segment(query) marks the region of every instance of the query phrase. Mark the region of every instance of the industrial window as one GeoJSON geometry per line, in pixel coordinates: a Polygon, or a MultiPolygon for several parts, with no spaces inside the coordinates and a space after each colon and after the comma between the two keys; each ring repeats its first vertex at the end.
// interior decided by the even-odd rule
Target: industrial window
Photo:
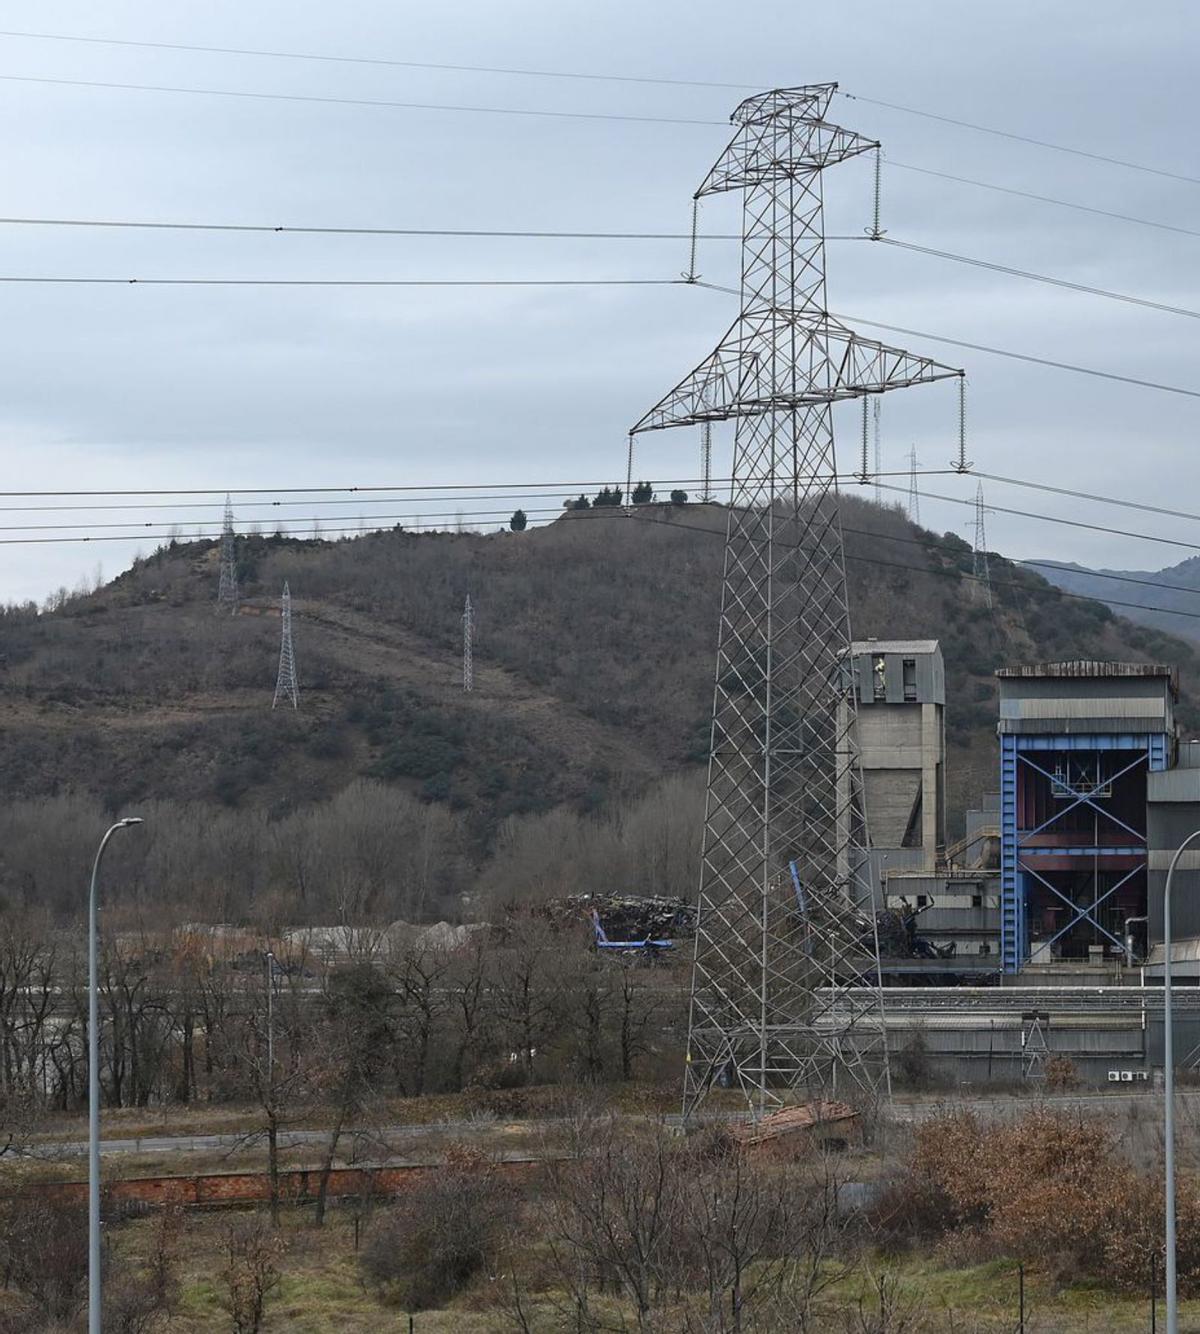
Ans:
{"type": "Polygon", "coordinates": [[[903,695],[905,702],[915,702],[917,698],[916,660],[905,658],[902,663],[903,695]]]}
{"type": "Polygon", "coordinates": [[[926,907],[929,901],[927,896],[919,893],[916,897],[916,903],[918,908],[922,908],[926,907]]]}
{"type": "Polygon", "coordinates": [[[982,942],[979,947],[978,953],[981,955],[990,955],[991,951],[991,946],[989,942],[982,942]]]}
{"type": "Polygon", "coordinates": [[[886,660],[884,656],[878,656],[873,659],[873,684],[874,696],[876,700],[883,700],[886,696],[886,660]]]}
{"type": "Polygon", "coordinates": [[[982,895],[977,894],[972,896],[971,903],[971,908],[981,908],[983,905],[982,895]]]}

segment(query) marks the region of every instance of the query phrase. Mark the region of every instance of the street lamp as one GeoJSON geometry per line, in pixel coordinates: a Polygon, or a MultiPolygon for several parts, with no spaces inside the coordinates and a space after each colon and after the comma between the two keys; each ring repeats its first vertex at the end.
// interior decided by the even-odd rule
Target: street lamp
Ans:
{"type": "Polygon", "coordinates": [[[107,844],[117,830],[144,823],[140,817],[126,817],[110,827],[103,836],[96,853],[90,885],[88,931],[89,998],[88,1009],[89,1129],[89,1195],[88,1334],[101,1334],[100,1206],[100,1173],[99,1118],[100,1095],[99,1076],[97,930],[97,893],[100,865],[107,844]]]}
{"type": "Polygon", "coordinates": [[[1166,1299],[1167,1334],[1178,1334],[1178,1310],[1176,1260],[1175,1158],[1174,1129],[1174,1080],[1171,972],[1171,926],[1170,907],[1173,874],[1184,850],[1200,837],[1200,830],[1196,830],[1185,839],[1174,853],[1168,866],[1163,899],[1164,987],[1164,1089],[1165,1193],[1166,1299]]]}

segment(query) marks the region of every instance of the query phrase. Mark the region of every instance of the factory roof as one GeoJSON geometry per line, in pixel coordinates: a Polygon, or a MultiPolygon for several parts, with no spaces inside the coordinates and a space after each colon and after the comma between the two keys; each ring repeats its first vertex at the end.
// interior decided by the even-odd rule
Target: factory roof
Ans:
{"type": "Polygon", "coordinates": [[[851,645],[851,655],[859,655],[869,653],[887,653],[913,655],[922,654],[931,654],[939,651],[939,641],[935,639],[915,640],[894,640],[869,639],[853,641],[851,645]]]}
{"type": "Polygon", "coordinates": [[[996,670],[996,677],[1003,678],[1107,678],[1164,677],[1174,680],[1177,669],[1167,664],[1109,662],[1090,660],[1066,661],[1005,667],[996,670]]]}

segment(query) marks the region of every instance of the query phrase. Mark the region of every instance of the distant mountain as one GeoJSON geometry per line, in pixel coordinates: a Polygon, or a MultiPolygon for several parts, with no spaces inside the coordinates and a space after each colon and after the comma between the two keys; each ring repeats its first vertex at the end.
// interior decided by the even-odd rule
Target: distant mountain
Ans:
{"type": "Polygon", "coordinates": [[[1040,561],[1030,567],[1063,590],[1103,601],[1119,614],[1134,622],[1153,627],[1195,642],[1200,642],[1200,557],[1192,557],[1176,565],[1153,571],[1103,569],[1095,570],[1072,563],[1040,561]]]}

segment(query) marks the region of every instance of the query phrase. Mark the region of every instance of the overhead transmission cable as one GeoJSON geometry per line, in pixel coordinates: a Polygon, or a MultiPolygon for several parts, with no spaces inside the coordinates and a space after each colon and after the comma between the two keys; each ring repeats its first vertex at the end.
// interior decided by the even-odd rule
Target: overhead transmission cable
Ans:
{"type": "MultiPolygon", "coordinates": [[[[493,229],[286,225],[78,218],[28,217],[0,217],[0,225],[87,228],[295,235],[330,235],[404,237],[518,239],[643,240],[690,240],[691,232],[571,230],[493,229]]],[[[737,233],[708,233],[697,238],[705,240],[741,240],[737,233]]],[[[826,240],[849,241],[866,239],[860,236],[827,236],[826,240]]]]}
{"type": "Polygon", "coordinates": [[[387,288],[508,287],[610,287],[681,285],[681,280],[664,278],[611,278],[601,279],[579,278],[515,279],[384,279],[244,278],[210,277],[196,278],[90,277],[86,276],[0,275],[0,284],[59,285],[287,287],[387,288]]]}
{"type": "MultiPolygon", "coordinates": [[[[914,574],[981,582],[981,578],[969,572],[957,569],[940,569],[917,566],[846,552],[846,561],[886,568],[898,569],[914,574]]],[[[1200,620],[1200,611],[1192,612],[1148,604],[1120,601],[1067,590],[1045,581],[1056,596],[1145,612],[1154,611],[1200,620]]],[[[636,514],[643,521],[688,529],[724,538],[724,530],[688,523],[673,517],[668,519],[646,514],[636,514]]],[[[1008,580],[991,577],[990,582],[992,588],[1014,588],[1026,593],[1040,591],[1016,580],[1008,580]]],[[[586,511],[581,517],[602,518],[614,518],[627,517],[622,510],[603,509],[586,511]]],[[[779,546],[792,547],[799,545],[776,538],[779,546]]],[[[869,532],[863,534],[878,539],[882,534],[869,532]]],[[[965,543],[963,555],[970,554],[965,543]]],[[[1172,591],[1183,591],[1170,585],[1172,591]]]]}
{"type": "MultiPolygon", "coordinates": [[[[538,494],[570,497],[612,484],[610,479],[463,483],[458,482],[245,488],[222,485],[206,488],[157,488],[50,490],[0,490],[0,499],[86,498],[91,497],[206,496],[216,498],[209,502],[169,502],[160,506],[150,505],[139,499],[117,504],[42,505],[0,506],[0,511],[12,511],[192,508],[208,509],[224,495],[273,497],[266,500],[239,500],[239,508],[262,507],[274,508],[313,504],[356,504],[364,494],[385,500],[387,491],[404,495],[405,503],[509,498],[496,493],[508,492],[515,499],[523,496],[536,498],[538,494]],[[304,500],[284,500],[277,497],[303,495],[304,500]]],[[[1200,511],[1183,510],[1021,478],[985,472],[972,468],[968,475],[985,481],[1200,523],[1200,511]]],[[[681,487],[702,485],[703,477],[656,478],[655,487],[681,487]]],[[[869,481],[890,477],[909,478],[910,468],[872,472],[869,481]]],[[[922,477],[959,475],[956,468],[919,470],[922,477]]],[[[848,484],[861,481],[857,473],[838,473],[836,480],[848,484]]],[[[728,485],[730,477],[713,478],[713,485],[728,485]]]]}
{"type": "MultiPolygon", "coordinates": [[[[1094,524],[1058,515],[1048,515],[995,504],[989,501],[985,507],[989,511],[1117,536],[1151,542],[1200,552],[1200,543],[1142,532],[1120,529],[1105,525],[1094,524]]],[[[942,495],[923,490],[923,498],[954,504],[968,505],[974,507],[976,503],[974,499],[942,495]]],[[[906,494],[908,489],[889,484],[881,484],[883,490],[906,494]]]]}
{"type": "MultiPolygon", "coordinates": [[[[1143,388],[1200,399],[1200,390],[1182,387],[1019,352],[870,319],[860,316],[839,314],[832,317],[850,324],[857,324],[1010,359],[1143,388]]],[[[731,295],[738,295],[737,289],[699,279],[685,284],[731,295]]]]}
{"type": "Polygon", "coordinates": [[[572,111],[540,108],[518,108],[360,98],[353,97],[119,82],[115,81],[7,74],[0,74],[0,81],[12,83],[217,97],[258,101],[282,101],[294,103],[481,114],[603,122],[650,123],[727,128],[729,121],[624,113],[572,111]]]}
{"type": "MultiPolygon", "coordinates": [[[[227,494],[235,497],[259,495],[273,496],[330,494],[355,495],[383,492],[426,492],[431,490],[531,492],[534,488],[554,488],[563,493],[576,493],[613,485],[612,478],[588,481],[572,480],[568,481],[394,484],[248,487],[225,486],[202,488],[142,488],[51,490],[0,490],[0,498],[50,497],[207,496],[222,498],[227,494]]],[[[655,486],[700,484],[704,480],[698,476],[655,480],[655,486]]],[[[955,468],[927,470],[926,475],[949,475],[957,473],[955,468]]],[[[909,476],[906,470],[886,472],[881,476],[909,476]]],[[[839,474],[840,480],[852,481],[852,473],[839,474]]],[[[249,502],[239,501],[239,508],[249,502]]]]}
{"type": "MultiPolygon", "coordinates": [[[[443,527],[437,521],[481,520],[495,522],[508,516],[509,510],[475,509],[413,513],[411,509],[398,514],[360,514],[344,525],[327,525],[327,516],[313,514],[288,516],[287,524],[310,526],[319,522],[325,534],[361,532],[364,524],[376,526],[371,531],[378,531],[381,523],[401,523],[403,529],[443,527]]],[[[134,541],[143,537],[168,538],[173,530],[180,529],[178,541],[196,540],[183,531],[187,521],[170,520],[140,521],[131,519],[116,523],[0,525],[0,533],[17,532],[64,531],[86,528],[90,532],[115,528],[127,531],[120,535],[134,541]]],[[[843,524],[843,532],[854,536],[918,547],[923,550],[936,549],[960,556],[960,549],[937,538],[921,538],[880,532],[843,524]]],[[[1200,589],[1113,572],[1086,570],[1089,576],[1110,581],[1132,584],[1200,597],[1200,589]]],[[[521,506],[528,520],[561,515],[565,507],[561,504],[550,506],[521,506]]],[[[1063,571],[1062,563],[1032,559],[1012,559],[1010,564],[1063,571]]],[[[292,502],[301,505],[354,502],[309,500],[292,502]]],[[[576,516],[590,514],[592,510],[572,511],[576,516]]],[[[551,494],[532,499],[559,499],[551,494]]],[[[241,502],[239,508],[244,511],[252,502],[241,502]]],[[[407,503],[427,503],[429,497],[407,503]]],[[[1056,516],[1040,516],[1049,521],[1057,521],[1056,516]]],[[[85,534],[70,540],[88,540],[85,534]]],[[[667,481],[656,485],[665,487],[673,484],[667,481]]],[[[211,511],[212,505],[196,505],[211,511]]],[[[574,489],[563,495],[574,497],[574,489]]],[[[640,508],[634,511],[640,515],[646,511],[640,508]]],[[[302,534],[287,534],[300,539],[302,534]]]]}
{"type": "Polygon", "coordinates": [[[1138,296],[1105,289],[1071,280],[1024,270],[997,262],[925,246],[884,235],[870,238],[881,244],[932,257],[1045,284],[1081,293],[1188,318],[1200,319],[1200,310],[1173,305],[1138,296]]]}
{"type": "Polygon", "coordinates": [[[1049,150],[1183,182],[1200,185],[1200,178],[1137,162],[1058,143],[941,114],[839,90],[838,95],[848,99],[951,125],[1049,150]]]}
{"type": "MultiPolygon", "coordinates": [[[[319,234],[426,236],[459,236],[600,239],[689,239],[691,233],[575,231],[517,231],[428,228],[347,227],[294,226],[97,219],[8,217],[0,219],[0,224],[169,230],[319,234]]],[[[898,161],[889,157],[886,161],[889,168],[913,172],[1132,224],[1199,238],[1200,230],[1166,222],[1129,215],[999,184],[898,161]]],[[[699,240],[740,240],[738,234],[698,234],[699,240]]],[[[826,240],[862,240],[862,236],[827,236],[826,240]]]]}
{"type": "MultiPolygon", "coordinates": [[[[218,223],[210,222],[31,217],[0,217],[0,225],[260,234],[333,235],[483,239],[690,240],[692,233],[653,231],[610,231],[456,228],[420,228],[218,223]]],[[[838,242],[872,240],[908,251],[1176,315],[1200,319],[1200,311],[1026,270],[978,257],[926,246],[881,233],[867,237],[859,235],[830,235],[824,240],[838,242]]],[[[32,275],[0,279],[4,281],[55,282],[179,283],[193,282],[306,285],[413,285],[404,280],[208,279],[59,278],[32,275]]],[[[741,240],[734,232],[697,235],[702,240],[741,240]]],[[[425,285],[449,285],[455,280],[423,280],[425,285]]],[[[593,282],[619,280],[587,280],[593,282]]]]}
{"type": "Polygon", "coordinates": [[[0,37],[160,50],[169,50],[208,54],[219,54],[328,63],[366,65],[450,72],[480,73],[510,76],[736,90],[751,90],[757,85],[676,78],[489,66],[315,53],[236,47],[81,36],[69,34],[0,30],[0,37]]]}
{"type": "Polygon", "coordinates": [[[923,166],[902,162],[887,156],[885,160],[888,167],[921,174],[962,184],[1128,223],[1199,238],[1200,230],[1087,205],[1076,201],[1069,201],[993,182],[967,177],[923,166]]]}
{"type": "MultiPolygon", "coordinates": [[[[0,276],[0,284],[63,285],[284,287],[417,288],[550,287],[691,286],[736,295],[736,289],[698,279],[635,278],[631,279],[371,279],[286,279],[78,277],[29,275],[25,276],[0,276]]],[[[1200,390],[1192,389],[1018,352],[857,316],[840,315],[835,318],[1005,358],[1148,389],[1200,399],[1200,390]]],[[[1176,313],[1190,313],[1179,308],[1176,313]]]]}
{"type": "MultiPolygon", "coordinates": [[[[750,91],[760,91],[764,83],[744,83],[655,76],[408,60],[376,56],[356,56],[206,44],[124,39],[60,33],[0,30],[0,37],[19,39],[154,50],[163,50],[335,64],[346,64],[548,79],[750,91]]],[[[918,108],[839,90],[844,98],[1053,151],[1065,153],[1116,166],[1199,184],[1199,179],[1145,164],[1102,154],[918,108]]]]}
{"type": "MultiPolygon", "coordinates": [[[[353,523],[323,528],[324,535],[363,535],[362,522],[394,519],[404,531],[436,529],[446,532],[446,524],[428,521],[438,516],[424,516],[413,521],[409,515],[361,516],[353,523]]],[[[135,533],[41,537],[0,537],[0,545],[28,545],[71,544],[120,541],[136,542],[145,538],[147,533],[135,533]]],[[[1152,604],[1128,602],[1063,589],[1046,581],[1058,596],[1146,612],[1151,611],[1199,619],[1200,613],[1152,604]]],[[[847,553],[846,560],[884,568],[898,569],[912,574],[940,576],[968,580],[976,578],[972,574],[957,569],[943,570],[847,553]]],[[[662,519],[641,511],[633,511],[642,520],[723,537],[723,530],[687,523],[676,518],[662,519]]],[[[903,542],[920,546],[946,549],[946,544],[846,527],[847,532],[878,540],[903,542]]],[[[627,517],[628,511],[622,506],[603,506],[575,512],[575,520],[602,517],[627,517]]],[[[499,517],[504,511],[459,512],[450,516],[457,522],[470,518],[499,517]]],[[[1016,581],[991,578],[992,587],[1013,587],[1029,593],[1029,587],[1016,581]]],[[[182,541],[220,539],[220,531],[180,537],[182,541]]],[[[1195,591],[1164,583],[1152,585],[1177,593],[1195,591]]],[[[1118,575],[1099,575],[1127,582],[1147,584],[1151,582],[1118,575]]],[[[1014,561],[1019,565],[1040,565],[1060,569],[1051,562],[1014,561]]],[[[310,540],[300,534],[282,533],[285,540],[310,540]]],[[[1052,516],[1031,515],[1052,522],[1062,521],[1052,516]]],[[[291,522],[306,523],[313,521],[307,518],[296,518],[291,522]]],[[[542,512],[562,514],[561,508],[542,512]]]]}

